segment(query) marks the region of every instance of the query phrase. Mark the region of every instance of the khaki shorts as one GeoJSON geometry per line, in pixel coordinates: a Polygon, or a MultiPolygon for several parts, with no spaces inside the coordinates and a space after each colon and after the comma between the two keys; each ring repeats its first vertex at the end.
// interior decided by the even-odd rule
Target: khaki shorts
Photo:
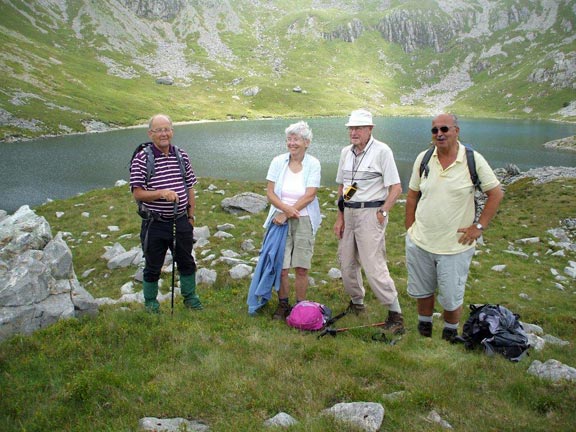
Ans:
{"type": "Polygon", "coordinates": [[[288,219],[288,229],[283,264],[283,269],[295,268],[296,267],[310,269],[312,258],[314,251],[314,245],[315,239],[312,233],[312,228],[309,216],[302,216],[304,217],[288,219]]]}
{"type": "Polygon", "coordinates": [[[408,285],[407,290],[409,295],[414,298],[428,298],[438,292],[437,300],[445,311],[453,311],[459,308],[463,303],[465,288],[471,261],[475,251],[474,247],[458,254],[450,255],[442,255],[430,253],[420,248],[411,242],[409,235],[406,235],[406,264],[408,271],[408,285]]]}

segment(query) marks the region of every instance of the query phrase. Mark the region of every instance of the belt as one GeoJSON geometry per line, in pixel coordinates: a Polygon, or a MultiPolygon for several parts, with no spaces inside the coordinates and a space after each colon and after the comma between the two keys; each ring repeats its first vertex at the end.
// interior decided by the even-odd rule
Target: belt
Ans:
{"type": "Polygon", "coordinates": [[[183,212],[181,213],[176,215],[176,217],[175,218],[173,214],[171,215],[165,215],[156,213],[155,212],[151,218],[152,219],[156,221],[167,222],[172,222],[176,219],[177,220],[187,215],[187,212],[183,212]]]}
{"type": "Polygon", "coordinates": [[[385,202],[385,201],[360,202],[348,202],[344,201],[344,207],[359,209],[360,208],[374,208],[382,206],[385,202]]]}

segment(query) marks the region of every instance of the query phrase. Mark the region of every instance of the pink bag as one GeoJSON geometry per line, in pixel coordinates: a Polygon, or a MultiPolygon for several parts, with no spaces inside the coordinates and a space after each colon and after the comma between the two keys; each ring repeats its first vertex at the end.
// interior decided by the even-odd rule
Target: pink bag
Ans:
{"type": "Polygon", "coordinates": [[[301,330],[314,331],[322,329],[331,316],[331,310],[324,305],[311,301],[301,301],[294,306],[286,320],[288,325],[301,330]]]}

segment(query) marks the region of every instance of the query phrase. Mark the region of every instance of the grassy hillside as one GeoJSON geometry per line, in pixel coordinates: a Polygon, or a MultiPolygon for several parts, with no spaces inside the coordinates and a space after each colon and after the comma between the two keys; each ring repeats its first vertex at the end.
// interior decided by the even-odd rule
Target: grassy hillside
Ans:
{"type": "MultiPolygon", "coordinates": [[[[529,357],[517,364],[451,345],[440,339],[441,323],[436,320],[433,339],[421,338],[416,331],[416,303],[406,295],[406,271],[404,261],[403,204],[399,204],[392,210],[386,238],[390,270],[397,285],[409,332],[394,346],[370,340],[376,329],[359,329],[320,339],[269,319],[276,302],[256,318],[247,317],[245,301],[250,280],[231,280],[226,264],[215,265],[219,277],[214,285],[198,287],[206,310],[190,314],[178,300],[172,317],[169,304],[162,305],[164,313],[156,317],[143,312],[141,305],[106,306],[95,319],[66,320],[28,336],[16,336],[0,345],[0,429],[4,431],[135,431],[141,417],[182,417],[207,421],[213,431],[263,431],[262,422],[284,410],[301,422],[290,431],[352,431],[351,427],[320,416],[318,412],[339,402],[370,401],[384,404],[386,412],[382,430],[443,430],[424,418],[434,409],[457,430],[540,431],[570,431],[576,423],[576,389],[573,383],[553,384],[526,374],[531,361],[555,359],[575,368],[575,281],[564,282],[564,290],[557,289],[550,268],[563,269],[573,253],[565,257],[551,256],[547,231],[575,213],[573,195],[576,179],[567,179],[539,185],[527,180],[510,185],[498,215],[485,234],[486,245],[478,249],[468,282],[465,303],[501,303],[520,315],[523,321],[540,325],[546,333],[571,342],[564,347],[547,344],[542,352],[531,351],[529,357]],[[540,236],[540,243],[521,246],[514,242],[519,238],[540,236]],[[522,258],[503,251],[521,248],[530,257],[522,258]],[[507,264],[505,273],[490,270],[495,264],[507,264]],[[401,391],[400,399],[390,400],[386,395],[401,391]]],[[[137,244],[138,221],[133,200],[125,187],[93,191],[68,200],[49,203],[35,210],[49,220],[53,231],[68,231],[77,275],[96,269],[80,282],[96,297],[120,298],[120,286],[131,280],[134,269],[109,271],[103,258],[104,247],[119,242],[127,249],[137,244]],[[120,233],[108,232],[108,225],[119,225],[120,233]],[[64,211],[64,216],[56,219],[55,211],[64,211]],[[90,212],[90,219],[83,218],[80,212],[90,212]]],[[[263,213],[244,220],[226,213],[220,208],[221,199],[245,191],[264,193],[264,183],[201,178],[198,189],[197,225],[207,225],[213,235],[218,224],[233,223],[232,239],[210,238],[210,244],[196,253],[200,267],[210,265],[202,260],[207,250],[219,256],[222,249],[241,251],[240,243],[248,237],[261,244],[263,213]],[[225,196],[207,190],[213,183],[225,196]]],[[[348,302],[340,281],[327,278],[328,269],[337,267],[336,244],[331,228],[334,221],[333,190],[321,188],[319,196],[325,218],[317,236],[309,298],[326,304],[339,313],[348,302]]],[[[337,324],[344,327],[380,322],[386,316],[371,292],[367,292],[367,317],[346,317],[337,324]]],[[[167,292],[171,278],[167,274],[162,291],[167,292]]],[[[243,253],[246,260],[258,253],[243,253]]]]}
{"type": "Polygon", "coordinates": [[[181,2],[179,13],[171,19],[139,16],[118,0],[96,2],[77,0],[34,2],[15,0],[0,3],[0,73],[0,140],[89,130],[92,120],[113,127],[141,124],[154,112],[167,111],[178,121],[208,119],[343,115],[362,105],[381,115],[426,115],[446,109],[468,116],[497,117],[575,121],[574,113],[562,114],[558,112],[574,103],[573,85],[575,70],[571,23],[576,19],[569,1],[537,2],[518,0],[458,3],[447,10],[445,1],[407,1],[383,3],[373,0],[319,2],[310,0],[265,2],[256,7],[250,2],[181,2]],[[171,86],[157,85],[155,79],[172,74],[175,84],[171,86]],[[389,39],[381,30],[389,21],[393,27],[389,39]],[[246,96],[245,90],[258,87],[258,94],[246,96]],[[486,13],[486,23],[477,20],[486,13]],[[404,44],[416,47],[409,52],[404,44]],[[303,93],[292,91],[299,85],[303,93]],[[476,30],[478,37],[468,36],[476,30]]]}

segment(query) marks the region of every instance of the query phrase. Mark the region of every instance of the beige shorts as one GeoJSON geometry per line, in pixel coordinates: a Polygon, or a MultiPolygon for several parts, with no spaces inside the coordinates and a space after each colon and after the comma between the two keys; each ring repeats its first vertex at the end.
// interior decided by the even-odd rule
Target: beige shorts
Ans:
{"type": "Polygon", "coordinates": [[[312,233],[312,228],[309,216],[302,216],[304,217],[288,219],[288,229],[283,264],[283,269],[295,268],[296,267],[310,269],[314,248],[315,239],[312,233]]]}
{"type": "Polygon", "coordinates": [[[418,247],[411,240],[407,234],[405,239],[406,263],[408,274],[407,293],[414,298],[428,298],[434,295],[438,290],[437,299],[445,311],[453,311],[457,309],[463,304],[465,291],[465,287],[471,262],[474,255],[475,248],[473,247],[460,253],[452,255],[441,255],[428,252],[418,247]]]}

